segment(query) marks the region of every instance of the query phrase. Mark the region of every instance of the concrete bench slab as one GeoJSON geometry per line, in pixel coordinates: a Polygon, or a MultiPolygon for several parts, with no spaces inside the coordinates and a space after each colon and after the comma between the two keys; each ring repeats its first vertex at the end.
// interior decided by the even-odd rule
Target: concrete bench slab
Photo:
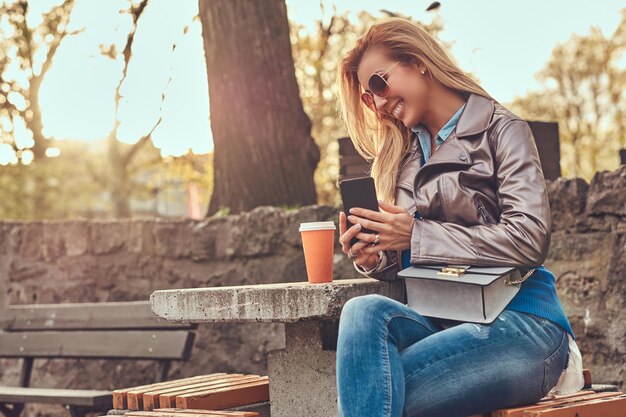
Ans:
{"type": "Polygon", "coordinates": [[[155,291],[151,296],[152,311],[158,316],[171,322],[188,323],[232,322],[285,322],[285,348],[268,352],[268,368],[271,417],[290,417],[296,415],[334,417],[338,415],[335,371],[337,330],[342,307],[350,298],[370,294],[380,294],[396,300],[404,300],[404,287],[401,281],[390,283],[368,278],[334,280],[332,283],[312,284],[302,282],[155,291]]]}
{"type": "Polygon", "coordinates": [[[311,284],[303,282],[233,286],[155,291],[151,296],[152,311],[158,316],[172,322],[278,322],[289,323],[312,319],[319,320],[339,318],[342,307],[347,300],[356,296],[368,294],[380,294],[399,300],[403,295],[403,287],[400,282],[389,283],[370,278],[337,279],[331,283],[311,284]]]}

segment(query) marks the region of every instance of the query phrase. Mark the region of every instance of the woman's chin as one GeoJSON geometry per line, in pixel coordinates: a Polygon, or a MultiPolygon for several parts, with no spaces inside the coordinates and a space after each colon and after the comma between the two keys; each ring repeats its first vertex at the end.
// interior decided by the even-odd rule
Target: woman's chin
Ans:
{"type": "Polygon", "coordinates": [[[413,118],[409,117],[406,116],[408,115],[404,115],[399,119],[397,120],[401,121],[405,126],[406,127],[410,129],[418,122],[413,122],[413,118]]]}

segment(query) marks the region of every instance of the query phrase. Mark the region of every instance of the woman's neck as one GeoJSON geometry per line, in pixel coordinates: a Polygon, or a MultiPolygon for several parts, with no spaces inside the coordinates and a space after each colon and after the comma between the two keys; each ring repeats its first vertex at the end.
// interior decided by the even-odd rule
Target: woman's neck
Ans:
{"type": "Polygon", "coordinates": [[[427,110],[421,123],[425,125],[433,139],[443,127],[454,115],[465,102],[463,98],[456,93],[444,87],[442,88],[434,89],[429,102],[427,110]]]}

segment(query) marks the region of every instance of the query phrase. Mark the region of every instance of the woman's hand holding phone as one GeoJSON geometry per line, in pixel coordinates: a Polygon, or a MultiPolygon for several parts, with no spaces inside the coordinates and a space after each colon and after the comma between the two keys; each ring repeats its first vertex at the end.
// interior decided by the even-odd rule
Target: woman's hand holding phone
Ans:
{"type": "MultiPolygon", "coordinates": [[[[358,239],[364,239],[368,234],[364,233],[360,233],[361,227],[359,223],[355,224],[347,230],[347,220],[344,212],[340,212],[339,223],[340,234],[339,241],[344,253],[349,256],[351,247],[349,242],[355,237],[358,239]]],[[[364,252],[360,249],[369,244],[369,242],[360,241],[352,246],[353,250],[352,253],[357,256],[354,260],[355,263],[361,267],[369,270],[375,267],[378,262],[378,253],[369,254],[364,252]]]]}
{"type": "Polygon", "coordinates": [[[378,250],[403,250],[411,247],[411,242],[414,218],[404,207],[389,204],[379,200],[379,206],[385,211],[379,212],[357,207],[352,209],[351,221],[355,225],[346,230],[347,220],[345,213],[340,211],[340,241],[343,252],[348,255],[351,248],[353,254],[358,255],[354,262],[366,269],[371,269],[378,263],[378,250]],[[369,233],[360,233],[358,226],[372,230],[380,235],[380,243],[374,246],[370,244],[375,240],[375,234],[369,233]],[[355,237],[360,240],[350,248],[350,240],[355,237]]]}

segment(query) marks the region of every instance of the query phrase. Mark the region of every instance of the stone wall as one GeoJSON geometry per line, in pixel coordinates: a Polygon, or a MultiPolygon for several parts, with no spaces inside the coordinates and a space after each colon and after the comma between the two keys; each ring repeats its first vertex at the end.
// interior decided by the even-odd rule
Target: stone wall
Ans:
{"type": "Polygon", "coordinates": [[[623,390],[626,379],[626,164],[612,172],[598,172],[589,184],[579,178],[568,180],[559,179],[549,183],[550,204],[553,222],[553,231],[549,255],[545,265],[556,275],[559,297],[577,338],[577,343],[583,356],[583,366],[590,369],[595,382],[618,384],[623,390]]]}
{"type": "MultiPolygon", "coordinates": [[[[200,221],[155,219],[118,221],[0,222],[0,285],[6,297],[0,297],[0,304],[60,303],[144,300],[156,289],[306,281],[306,272],[297,225],[304,221],[337,220],[339,208],[324,206],[308,206],[298,210],[285,211],[275,207],[263,206],[250,212],[200,221]]],[[[626,165],[617,171],[597,173],[590,185],[580,179],[549,181],[553,226],[552,244],[546,266],[555,273],[560,298],[576,334],[585,367],[590,368],[595,381],[622,385],[626,379],[626,165]]],[[[281,324],[201,324],[190,362],[173,365],[172,378],[212,372],[245,372],[267,374],[266,352],[284,346],[281,324]]],[[[142,384],[152,381],[158,368],[151,362],[108,361],[105,367],[100,361],[70,360],[36,360],[31,385],[42,387],[109,389],[142,384]]],[[[0,385],[16,385],[20,364],[13,360],[0,360],[0,385]]],[[[350,262],[336,245],[335,278],[358,277],[350,262]]],[[[61,415],[61,408],[30,406],[27,415],[61,415]]]]}

